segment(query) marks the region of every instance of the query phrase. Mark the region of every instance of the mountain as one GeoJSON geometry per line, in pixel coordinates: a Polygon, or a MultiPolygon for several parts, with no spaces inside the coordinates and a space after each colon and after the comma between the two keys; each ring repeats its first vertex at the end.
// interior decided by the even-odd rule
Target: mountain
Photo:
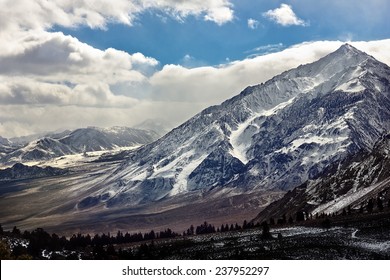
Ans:
{"type": "Polygon", "coordinates": [[[370,200],[376,201],[381,200],[384,206],[387,204],[390,198],[390,134],[387,134],[378,141],[374,146],[371,152],[365,152],[356,154],[346,159],[342,162],[328,167],[324,171],[317,179],[310,180],[288,192],[284,197],[279,200],[272,203],[262,211],[254,220],[254,222],[261,222],[270,218],[279,219],[284,215],[287,217],[291,216],[295,218],[297,212],[303,212],[313,215],[325,213],[326,214],[341,214],[344,210],[355,211],[366,208],[370,200]]]}
{"type": "Polygon", "coordinates": [[[24,146],[5,155],[1,160],[3,162],[14,162],[37,161],[47,160],[61,156],[87,152],[111,150],[118,147],[122,147],[137,146],[152,142],[157,139],[160,135],[153,131],[137,129],[125,127],[100,128],[92,127],[73,130],[75,131],[66,131],[59,133],[54,133],[48,134],[44,137],[33,141],[24,146]]]}
{"type": "Polygon", "coordinates": [[[148,119],[134,126],[134,128],[138,129],[149,130],[153,131],[162,136],[169,132],[172,128],[174,126],[167,121],[163,119],[148,119]]]}
{"type": "Polygon", "coordinates": [[[153,143],[144,146],[128,155],[128,159],[110,177],[111,181],[108,186],[116,190],[116,194],[106,202],[111,206],[126,205],[135,205],[191,192],[197,192],[203,195],[211,190],[222,195],[229,193],[249,193],[253,191],[283,190],[287,191],[317,176],[328,166],[358,152],[371,151],[378,139],[390,129],[390,67],[349,45],[345,44],[336,51],[315,62],[284,72],[263,84],[249,87],[239,94],[218,106],[214,106],[206,109],[153,143]]]}
{"type": "Polygon", "coordinates": [[[27,166],[20,163],[17,163],[10,168],[7,168],[3,170],[0,170],[0,181],[6,181],[15,180],[28,179],[53,176],[66,174],[68,171],[62,169],[49,167],[42,168],[37,166],[27,166]]]}
{"type": "Polygon", "coordinates": [[[11,149],[11,142],[7,139],[0,136],[0,157],[1,155],[1,154],[9,152],[11,149]]]}
{"type": "Polygon", "coordinates": [[[125,127],[115,127],[104,129],[92,127],[73,130],[70,134],[60,139],[59,141],[77,151],[85,152],[107,150],[113,149],[117,147],[136,146],[152,142],[157,139],[160,135],[153,131],[137,129],[125,127]]]}

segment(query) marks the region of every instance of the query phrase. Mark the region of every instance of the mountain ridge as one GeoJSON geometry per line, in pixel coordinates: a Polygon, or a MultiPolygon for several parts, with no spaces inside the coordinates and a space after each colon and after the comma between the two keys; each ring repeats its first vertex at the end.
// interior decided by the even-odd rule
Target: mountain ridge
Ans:
{"type": "Polygon", "coordinates": [[[195,190],[205,191],[219,187],[234,189],[244,192],[259,188],[288,190],[321,172],[328,164],[360,150],[370,150],[378,138],[390,128],[389,86],[390,68],[372,57],[347,44],[316,62],[304,65],[284,72],[261,85],[247,87],[238,95],[224,102],[220,105],[207,108],[160,139],[129,154],[127,160],[112,176],[112,183],[120,181],[128,187],[121,190],[123,196],[132,192],[147,196],[151,194],[144,190],[150,188],[162,194],[153,197],[170,196],[195,190]],[[374,116],[367,116],[367,112],[375,109],[374,116]],[[203,164],[204,169],[196,168],[203,164]],[[206,162],[213,163],[214,168],[206,162]],[[209,174],[202,177],[200,173],[209,174]]]}

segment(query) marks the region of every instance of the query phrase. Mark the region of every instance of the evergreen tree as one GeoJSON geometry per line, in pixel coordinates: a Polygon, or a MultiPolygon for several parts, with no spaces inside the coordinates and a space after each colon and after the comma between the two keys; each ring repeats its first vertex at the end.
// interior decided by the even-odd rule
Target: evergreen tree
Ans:
{"type": "Polygon", "coordinates": [[[367,211],[370,213],[372,213],[374,207],[374,203],[373,199],[369,199],[367,206],[367,211]]]}
{"type": "Polygon", "coordinates": [[[302,221],[304,221],[305,220],[303,211],[298,211],[296,214],[296,220],[297,222],[302,221]]]}
{"type": "Polygon", "coordinates": [[[384,207],[381,199],[379,195],[377,198],[377,203],[378,209],[379,211],[383,211],[384,207]]]}
{"type": "Polygon", "coordinates": [[[12,231],[12,235],[16,236],[20,236],[21,234],[20,230],[15,226],[14,226],[12,231]]]}
{"type": "Polygon", "coordinates": [[[267,222],[265,221],[261,224],[262,228],[262,232],[261,237],[263,239],[272,239],[272,236],[270,232],[270,228],[267,222]]]}
{"type": "Polygon", "coordinates": [[[247,229],[247,220],[244,220],[243,225],[243,229],[247,229]]]}

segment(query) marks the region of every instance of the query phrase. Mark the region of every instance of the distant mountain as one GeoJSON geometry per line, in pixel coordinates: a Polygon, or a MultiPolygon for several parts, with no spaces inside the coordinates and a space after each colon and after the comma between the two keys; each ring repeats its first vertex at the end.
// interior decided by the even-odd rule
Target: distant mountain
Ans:
{"type": "Polygon", "coordinates": [[[47,177],[66,174],[69,171],[63,169],[48,167],[43,168],[36,166],[27,166],[20,163],[17,163],[10,168],[7,168],[3,170],[0,170],[0,181],[5,181],[25,179],[30,179],[34,178],[47,177]]]}
{"type": "Polygon", "coordinates": [[[325,213],[326,214],[340,214],[348,209],[359,210],[362,206],[365,210],[371,198],[376,203],[379,198],[383,201],[383,205],[387,205],[390,198],[390,133],[379,140],[370,152],[359,153],[346,159],[341,163],[330,166],[316,179],[310,180],[288,192],[284,197],[277,201],[272,203],[267,207],[255,218],[254,222],[259,222],[273,218],[276,220],[284,216],[288,217],[291,216],[295,218],[298,211],[313,215],[325,213]]]}
{"type": "Polygon", "coordinates": [[[11,143],[9,140],[0,136],[0,145],[5,146],[9,146],[11,143]]]}
{"type": "Polygon", "coordinates": [[[149,130],[153,131],[157,133],[161,136],[165,135],[167,133],[171,130],[173,126],[167,121],[163,119],[148,119],[134,126],[134,128],[140,129],[149,130]]]}
{"type": "Polygon", "coordinates": [[[93,151],[110,150],[118,147],[135,146],[149,143],[157,139],[160,135],[153,131],[123,127],[115,127],[103,129],[94,127],[89,127],[72,131],[69,135],[59,139],[60,142],[67,145],[77,151],[86,152],[93,151]]]}
{"type": "Polygon", "coordinates": [[[349,45],[345,44],[336,51],[317,61],[285,72],[263,84],[246,88],[243,92],[219,105],[208,108],[173,130],[160,139],[129,154],[127,160],[112,176],[111,186],[122,186],[116,195],[107,203],[111,205],[134,204],[143,203],[190,192],[206,193],[211,190],[215,191],[220,190],[221,195],[227,192],[244,193],[262,190],[289,190],[319,175],[328,166],[358,152],[371,151],[378,139],[390,129],[390,67],[349,45]]]}
{"type": "Polygon", "coordinates": [[[0,158],[6,154],[12,151],[13,150],[12,145],[12,143],[7,139],[0,136],[0,158]]]}
{"type": "Polygon", "coordinates": [[[111,150],[115,148],[122,147],[137,146],[149,143],[157,139],[160,135],[153,131],[122,127],[103,128],[90,127],[73,130],[75,131],[66,131],[59,133],[52,133],[42,138],[33,141],[24,146],[9,153],[3,156],[1,162],[14,162],[37,161],[47,160],[61,156],[86,152],[111,150]]]}
{"type": "Polygon", "coordinates": [[[73,150],[66,145],[57,140],[49,138],[42,138],[12,152],[8,154],[4,157],[2,159],[3,162],[16,162],[33,161],[48,160],[52,158],[61,156],[69,154],[73,154],[77,152],[73,150]]]}

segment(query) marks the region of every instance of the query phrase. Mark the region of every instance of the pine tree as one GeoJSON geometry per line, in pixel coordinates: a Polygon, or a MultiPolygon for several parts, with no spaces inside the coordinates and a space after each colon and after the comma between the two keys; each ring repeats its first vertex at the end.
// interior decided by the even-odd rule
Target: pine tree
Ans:
{"type": "Polygon", "coordinates": [[[381,199],[379,195],[377,198],[377,203],[378,209],[379,211],[383,211],[384,207],[381,199]]]}
{"type": "Polygon", "coordinates": [[[261,224],[262,228],[262,232],[261,237],[263,239],[272,239],[272,236],[270,232],[270,228],[267,222],[265,221],[261,224]]]}
{"type": "Polygon", "coordinates": [[[374,207],[374,203],[373,199],[369,199],[367,206],[367,210],[370,214],[372,212],[374,207]]]}
{"type": "Polygon", "coordinates": [[[302,211],[298,211],[296,214],[296,220],[297,222],[302,221],[304,221],[304,213],[302,211]]]}

